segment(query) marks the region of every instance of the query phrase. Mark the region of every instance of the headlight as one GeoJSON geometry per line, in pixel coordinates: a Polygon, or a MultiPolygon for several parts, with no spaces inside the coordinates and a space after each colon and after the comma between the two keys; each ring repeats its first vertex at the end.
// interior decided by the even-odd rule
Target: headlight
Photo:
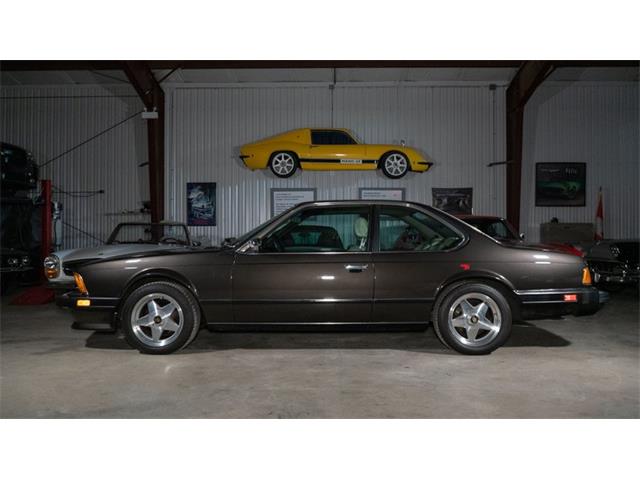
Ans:
{"type": "Polygon", "coordinates": [[[14,257],[10,257],[7,261],[8,266],[13,267],[17,267],[19,263],[19,262],[18,258],[14,257]]]}
{"type": "Polygon", "coordinates": [[[30,260],[29,256],[24,256],[21,258],[21,262],[22,266],[27,266],[29,265],[31,260],[30,260]]]}
{"type": "Polygon", "coordinates": [[[60,260],[56,255],[52,255],[45,258],[44,263],[45,276],[50,279],[57,278],[60,273],[60,260]]]}

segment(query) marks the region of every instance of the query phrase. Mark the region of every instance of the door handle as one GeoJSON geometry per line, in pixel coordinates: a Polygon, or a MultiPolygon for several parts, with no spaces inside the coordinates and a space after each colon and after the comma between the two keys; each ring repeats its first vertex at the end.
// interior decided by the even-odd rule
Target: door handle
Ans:
{"type": "Polygon", "coordinates": [[[368,268],[368,264],[347,264],[346,266],[345,264],[345,269],[353,273],[358,273],[363,271],[367,269],[368,268]]]}

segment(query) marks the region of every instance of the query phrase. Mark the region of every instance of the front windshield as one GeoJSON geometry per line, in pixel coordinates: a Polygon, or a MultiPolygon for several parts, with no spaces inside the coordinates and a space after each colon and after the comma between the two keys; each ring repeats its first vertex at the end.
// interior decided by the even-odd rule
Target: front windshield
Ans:
{"type": "Polygon", "coordinates": [[[185,225],[157,224],[120,224],[116,228],[107,242],[109,244],[165,244],[188,245],[189,241],[185,225]]]}

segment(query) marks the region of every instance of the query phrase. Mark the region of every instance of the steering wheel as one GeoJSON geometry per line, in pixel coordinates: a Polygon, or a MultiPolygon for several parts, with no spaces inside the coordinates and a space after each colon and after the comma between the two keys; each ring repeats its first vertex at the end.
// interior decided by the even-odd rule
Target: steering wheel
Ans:
{"type": "Polygon", "coordinates": [[[284,247],[283,245],[277,237],[278,236],[273,236],[272,243],[274,247],[277,252],[284,252],[284,247]]]}
{"type": "Polygon", "coordinates": [[[160,243],[173,244],[181,244],[182,242],[178,239],[174,237],[164,236],[165,237],[161,237],[159,241],[160,243]]]}

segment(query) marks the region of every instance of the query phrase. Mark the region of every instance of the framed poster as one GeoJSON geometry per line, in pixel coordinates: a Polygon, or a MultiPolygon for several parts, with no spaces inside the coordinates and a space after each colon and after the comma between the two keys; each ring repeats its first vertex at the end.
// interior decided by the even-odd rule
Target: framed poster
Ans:
{"type": "Polygon", "coordinates": [[[405,199],[405,188],[359,188],[359,200],[398,200],[400,201],[405,199]]]}
{"type": "Polygon", "coordinates": [[[586,163],[546,163],[536,163],[535,192],[536,206],[585,206],[586,194],[586,163]]]}
{"type": "Polygon", "coordinates": [[[304,188],[300,189],[290,188],[271,188],[271,217],[275,216],[301,203],[311,201],[315,201],[316,197],[316,188],[304,188]]]}
{"type": "Polygon", "coordinates": [[[187,224],[190,226],[216,226],[216,183],[190,182],[187,185],[187,224]]]}
{"type": "Polygon", "coordinates": [[[432,204],[434,207],[453,215],[460,214],[472,214],[473,210],[472,202],[473,198],[473,188],[432,188],[432,204]]]}

